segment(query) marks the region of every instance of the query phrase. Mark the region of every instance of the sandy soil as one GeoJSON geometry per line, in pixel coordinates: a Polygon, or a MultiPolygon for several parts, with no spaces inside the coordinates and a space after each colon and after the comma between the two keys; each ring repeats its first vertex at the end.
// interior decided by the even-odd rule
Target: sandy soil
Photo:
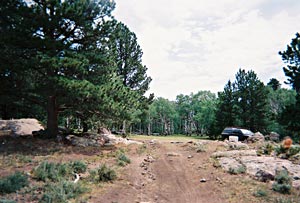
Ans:
{"type": "Polygon", "coordinates": [[[214,168],[209,157],[210,151],[214,151],[218,145],[216,144],[209,145],[208,152],[202,153],[196,153],[193,143],[173,143],[166,141],[153,144],[148,144],[148,152],[140,156],[133,152],[130,157],[132,162],[123,173],[119,182],[106,189],[103,194],[92,198],[90,202],[118,202],[122,203],[143,202],[150,202],[165,203],[169,202],[176,203],[192,203],[208,202],[212,203],[216,202],[227,202],[225,195],[223,193],[222,180],[223,172],[214,168]],[[152,163],[148,161],[150,156],[154,159],[152,163]],[[201,179],[205,179],[207,182],[200,182],[201,179]]]}
{"type": "MultiPolygon", "coordinates": [[[[102,148],[96,147],[91,147],[85,148],[79,147],[75,147],[57,143],[52,140],[41,140],[30,137],[26,138],[0,137],[0,177],[6,176],[15,171],[21,171],[28,173],[40,163],[46,160],[56,162],[66,162],[74,160],[82,160],[87,163],[89,169],[93,169],[104,163],[117,170],[118,179],[112,182],[96,184],[89,184],[90,191],[85,194],[81,197],[70,202],[91,203],[245,203],[278,202],[300,202],[300,192],[296,191],[289,195],[281,195],[272,191],[272,183],[261,183],[244,174],[232,175],[217,167],[219,162],[209,157],[213,152],[224,149],[223,143],[215,141],[208,141],[204,152],[197,153],[195,142],[204,142],[195,139],[191,142],[187,139],[172,140],[160,139],[154,142],[147,140],[139,140],[145,143],[142,145],[121,145],[102,148]],[[131,163],[124,167],[117,166],[114,153],[121,148],[125,151],[126,156],[130,158],[131,163]],[[266,194],[262,197],[258,197],[254,195],[258,190],[263,190],[266,194]]],[[[13,193],[8,195],[0,196],[0,198],[14,199],[18,202],[38,202],[38,200],[33,201],[29,194],[20,195],[13,193]]]]}

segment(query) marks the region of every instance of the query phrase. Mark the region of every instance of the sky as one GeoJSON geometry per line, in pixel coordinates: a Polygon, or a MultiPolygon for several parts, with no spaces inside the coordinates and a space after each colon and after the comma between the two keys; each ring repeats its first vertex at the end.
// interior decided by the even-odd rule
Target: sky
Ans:
{"type": "Polygon", "coordinates": [[[266,84],[272,78],[278,79],[282,84],[286,79],[282,69],[284,65],[278,52],[286,50],[286,47],[300,30],[300,0],[295,0],[115,0],[116,8],[113,14],[115,18],[127,25],[136,35],[143,52],[143,64],[148,67],[148,75],[152,77],[149,93],[154,93],[156,97],[163,97],[174,101],[177,95],[182,94],[188,95],[203,90],[209,90],[215,93],[222,91],[228,80],[234,81],[239,68],[247,70],[252,70],[257,74],[258,78],[266,84]]]}

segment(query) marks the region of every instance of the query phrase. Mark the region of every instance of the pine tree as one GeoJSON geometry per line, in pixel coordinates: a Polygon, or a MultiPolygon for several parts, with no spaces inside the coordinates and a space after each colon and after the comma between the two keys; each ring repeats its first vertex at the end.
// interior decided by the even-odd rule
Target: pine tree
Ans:
{"type": "Polygon", "coordinates": [[[218,95],[218,102],[216,116],[216,125],[218,129],[219,133],[226,127],[234,126],[235,122],[234,107],[235,103],[235,99],[234,95],[233,88],[231,81],[229,80],[225,86],[223,92],[219,92],[218,95]]]}
{"type": "Polygon", "coordinates": [[[266,131],[266,114],[267,94],[266,89],[264,85],[257,77],[254,71],[251,70],[247,72],[240,69],[236,75],[236,79],[233,85],[234,91],[234,95],[237,109],[236,114],[240,121],[240,125],[247,128],[251,129],[253,131],[266,131]]]}
{"type": "Polygon", "coordinates": [[[279,55],[283,56],[282,57],[282,59],[286,64],[287,62],[287,67],[284,67],[283,70],[285,74],[288,78],[286,84],[290,84],[296,91],[299,95],[300,91],[300,34],[296,32],[296,37],[292,39],[292,41],[289,46],[288,44],[286,50],[282,52],[280,50],[279,55]]]}

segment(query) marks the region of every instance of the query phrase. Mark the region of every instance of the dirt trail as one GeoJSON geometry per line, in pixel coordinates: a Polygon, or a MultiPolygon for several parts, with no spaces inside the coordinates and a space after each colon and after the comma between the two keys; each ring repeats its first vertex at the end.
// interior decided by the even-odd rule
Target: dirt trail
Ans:
{"type": "Polygon", "coordinates": [[[133,153],[129,155],[131,159],[132,163],[126,168],[119,181],[112,184],[106,189],[95,197],[91,199],[91,202],[116,203],[131,203],[135,202],[160,203],[201,203],[227,202],[222,192],[223,187],[220,183],[223,172],[214,168],[209,160],[209,156],[215,149],[217,145],[209,145],[207,152],[201,153],[196,153],[192,143],[173,143],[164,141],[149,145],[147,153],[140,155],[133,153]],[[207,182],[199,182],[204,178],[207,182]]]}

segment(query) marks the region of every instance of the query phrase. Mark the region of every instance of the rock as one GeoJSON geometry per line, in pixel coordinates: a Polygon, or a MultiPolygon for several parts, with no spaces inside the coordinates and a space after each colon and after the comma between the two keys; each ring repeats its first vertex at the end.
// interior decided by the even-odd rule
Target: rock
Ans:
{"type": "Polygon", "coordinates": [[[252,143],[260,142],[264,142],[265,140],[265,139],[264,135],[259,132],[256,132],[254,135],[247,138],[247,142],[252,143]]]}
{"type": "Polygon", "coordinates": [[[145,162],[153,163],[155,161],[153,157],[149,155],[148,154],[147,158],[144,159],[145,162]]]}
{"type": "Polygon", "coordinates": [[[66,135],[66,140],[68,140],[73,146],[77,146],[84,147],[93,146],[97,147],[102,146],[94,139],[87,138],[83,137],[79,137],[74,135],[68,135],[67,137],[66,135]]]}
{"type": "Polygon", "coordinates": [[[256,150],[232,150],[230,151],[219,151],[215,152],[210,156],[214,158],[223,157],[230,157],[247,156],[257,156],[256,150]]]}
{"type": "Polygon", "coordinates": [[[219,162],[221,166],[225,171],[236,170],[242,167],[244,167],[240,162],[233,158],[225,157],[223,157],[219,159],[219,162]]]}
{"type": "Polygon", "coordinates": [[[229,149],[232,150],[248,150],[249,148],[250,147],[246,144],[241,142],[229,142],[228,145],[229,149]]]}
{"type": "Polygon", "coordinates": [[[258,170],[255,175],[255,177],[258,181],[265,182],[272,180],[274,180],[274,174],[271,173],[273,172],[269,172],[264,170],[258,170]]]}
{"type": "Polygon", "coordinates": [[[153,145],[157,143],[157,140],[154,139],[150,141],[150,145],[153,145]]]}
{"type": "Polygon", "coordinates": [[[173,152],[169,152],[165,155],[170,156],[180,156],[180,154],[173,152]]]}
{"type": "Polygon", "coordinates": [[[207,180],[205,178],[203,178],[199,180],[201,181],[199,182],[205,183],[203,182],[207,182],[207,180]]]}
{"type": "Polygon", "coordinates": [[[0,131],[8,133],[13,136],[21,136],[32,135],[33,130],[34,131],[37,131],[44,130],[44,127],[40,124],[38,120],[34,119],[26,118],[28,119],[22,119],[4,120],[0,120],[0,131]]]}
{"type": "Polygon", "coordinates": [[[300,153],[298,153],[289,158],[289,160],[291,160],[294,164],[298,164],[299,166],[300,162],[300,153]]]}
{"type": "Polygon", "coordinates": [[[98,129],[98,134],[111,134],[111,130],[110,132],[107,128],[102,127],[98,129]]]}
{"type": "Polygon", "coordinates": [[[194,156],[190,155],[187,157],[188,159],[193,158],[193,157],[194,156]]]}
{"type": "Polygon", "coordinates": [[[280,135],[279,134],[275,132],[271,132],[270,135],[266,135],[265,139],[266,137],[266,141],[267,139],[271,141],[278,142],[279,142],[280,135]]]}

